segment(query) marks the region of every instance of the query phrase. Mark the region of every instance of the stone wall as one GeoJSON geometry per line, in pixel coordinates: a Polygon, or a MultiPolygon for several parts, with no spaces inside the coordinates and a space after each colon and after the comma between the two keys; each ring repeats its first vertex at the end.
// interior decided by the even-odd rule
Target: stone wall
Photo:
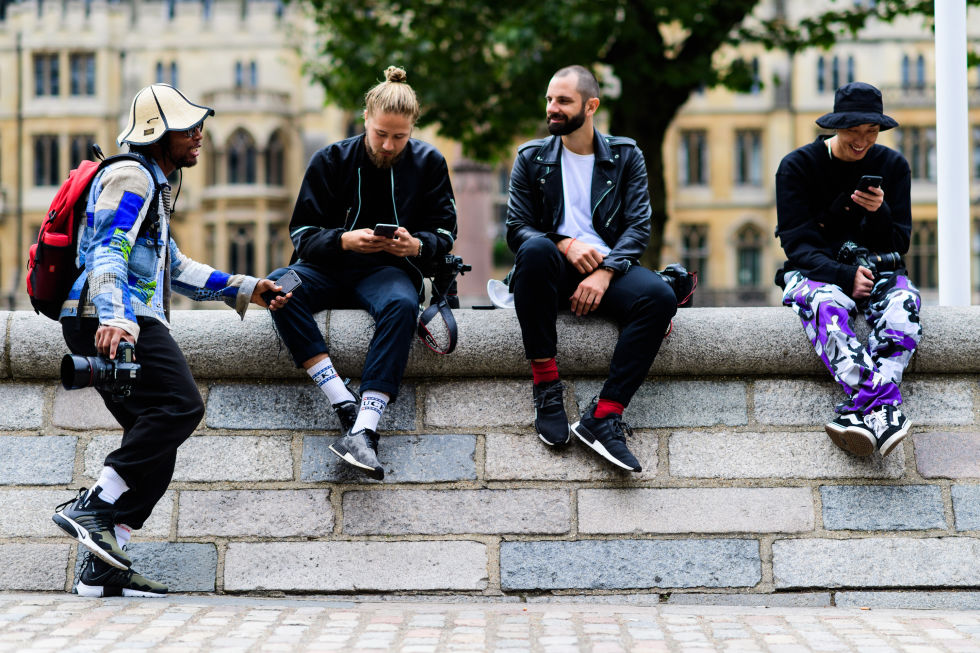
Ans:
{"type": "MultiPolygon", "coordinates": [[[[889,457],[854,458],[835,448],[821,428],[843,395],[824,372],[791,311],[780,308],[682,309],[653,369],[625,415],[635,430],[630,445],[645,469],[635,476],[617,473],[576,443],[561,452],[545,448],[533,433],[529,373],[513,311],[460,310],[460,346],[451,356],[439,357],[415,343],[402,395],[383,418],[380,456],[387,472],[382,484],[347,471],[326,448],[339,427],[326,401],[278,346],[267,312],[253,309],[242,322],[230,311],[179,311],[173,327],[207,402],[206,415],[195,435],[180,449],[173,485],[131,547],[136,567],[184,592],[455,593],[533,598],[550,593],[636,595],[630,600],[726,600],[725,594],[753,594],[758,601],[826,604],[915,589],[980,599],[969,590],[980,586],[980,444],[977,381],[980,364],[980,307],[924,309],[924,340],[902,387],[914,433],[889,457]]],[[[0,590],[65,590],[75,576],[76,548],[49,520],[54,506],[91,483],[122,434],[93,390],[64,391],[55,379],[64,347],[57,324],[28,312],[0,312],[0,500],[0,590]]],[[[568,317],[560,322],[559,366],[569,388],[567,407],[573,421],[600,387],[617,330],[606,321],[568,317]]],[[[337,311],[320,317],[340,373],[357,376],[373,326],[364,312],[337,311]]]]}

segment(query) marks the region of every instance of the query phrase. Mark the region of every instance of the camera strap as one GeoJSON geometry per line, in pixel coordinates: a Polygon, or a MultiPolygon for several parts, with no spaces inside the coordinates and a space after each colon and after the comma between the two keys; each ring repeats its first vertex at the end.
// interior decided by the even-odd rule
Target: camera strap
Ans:
{"type": "MultiPolygon", "coordinates": [[[[441,291],[433,283],[432,288],[433,297],[430,306],[423,311],[419,317],[417,329],[418,336],[427,347],[435,353],[445,355],[453,352],[456,347],[458,338],[458,330],[456,321],[449,304],[448,295],[441,291]],[[428,326],[437,315],[441,315],[448,337],[448,343],[445,348],[441,347],[437,339],[428,326]]],[[[446,286],[447,290],[451,286],[459,272],[455,270],[446,286]]]]}

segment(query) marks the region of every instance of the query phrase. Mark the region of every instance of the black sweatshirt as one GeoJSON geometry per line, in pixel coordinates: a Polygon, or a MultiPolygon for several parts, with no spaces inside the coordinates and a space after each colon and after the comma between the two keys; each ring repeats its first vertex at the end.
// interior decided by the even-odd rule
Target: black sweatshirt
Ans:
{"type": "Polygon", "coordinates": [[[874,144],[860,161],[846,162],[831,156],[824,135],[813,142],[795,150],[784,157],[776,173],[777,217],[777,233],[788,260],[777,274],[776,283],[782,287],[784,272],[798,270],[811,280],[836,284],[848,295],[852,292],[857,266],[837,262],[837,254],[842,244],[849,240],[878,253],[897,252],[904,255],[908,251],[911,231],[910,190],[910,169],[907,161],[900,153],[879,144],[874,144]],[[884,202],[876,212],[869,213],[851,201],[850,197],[862,175],[880,175],[883,179],[884,202]]]}

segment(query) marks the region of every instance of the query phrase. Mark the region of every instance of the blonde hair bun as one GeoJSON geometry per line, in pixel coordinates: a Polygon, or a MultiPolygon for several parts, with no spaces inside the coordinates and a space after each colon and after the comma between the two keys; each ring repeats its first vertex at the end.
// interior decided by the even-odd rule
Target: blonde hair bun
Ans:
{"type": "Polygon", "coordinates": [[[407,82],[407,74],[404,69],[394,66],[390,66],[384,71],[386,82],[403,83],[407,82]]]}

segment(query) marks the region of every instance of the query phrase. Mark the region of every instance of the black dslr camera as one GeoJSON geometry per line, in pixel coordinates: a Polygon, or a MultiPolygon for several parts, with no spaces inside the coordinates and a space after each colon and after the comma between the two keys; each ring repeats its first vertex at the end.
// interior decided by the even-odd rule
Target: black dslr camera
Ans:
{"type": "Polygon", "coordinates": [[[867,248],[858,245],[851,241],[847,241],[841,246],[837,257],[838,261],[845,264],[862,266],[870,270],[877,281],[880,273],[894,271],[904,266],[901,255],[897,252],[879,253],[870,252],[867,248]]]}
{"type": "Polygon", "coordinates": [[[116,359],[111,359],[103,355],[93,356],[83,356],[67,354],[62,359],[60,371],[62,385],[67,390],[79,389],[90,386],[110,394],[113,401],[121,402],[131,394],[133,388],[139,380],[141,366],[134,361],[135,348],[133,344],[122,340],[118,345],[116,359]]]}
{"type": "Polygon", "coordinates": [[[432,261],[432,268],[431,272],[433,291],[432,302],[437,302],[440,298],[445,297],[450,308],[459,308],[459,301],[456,280],[456,276],[472,270],[472,266],[465,264],[461,257],[451,254],[447,254],[432,261]]]}

